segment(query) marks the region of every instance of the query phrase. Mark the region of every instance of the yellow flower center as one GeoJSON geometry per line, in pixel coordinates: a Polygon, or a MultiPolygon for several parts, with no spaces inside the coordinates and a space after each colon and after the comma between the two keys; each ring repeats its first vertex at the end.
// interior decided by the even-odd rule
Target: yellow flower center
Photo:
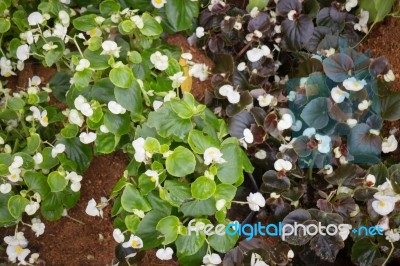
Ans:
{"type": "Polygon", "coordinates": [[[12,174],[11,177],[13,179],[17,179],[17,174],[12,174]]]}
{"type": "Polygon", "coordinates": [[[7,71],[5,74],[5,77],[10,77],[12,75],[11,72],[7,71]]]}
{"type": "Polygon", "coordinates": [[[132,247],[135,248],[138,246],[138,241],[134,240],[133,240],[131,244],[132,247]]]}
{"type": "Polygon", "coordinates": [[[46,116],[41,119],[45,122],[48,122],[48,117],[46,116]]]}
{"type": "Polygon", "coordinates": [[[23,248],[22,247],[18,245],[18,247],[17,245],[15,249],[16,253],[18,253],[18,254],[22,252],[23,248]]]}
{"type": "Polygon", "coordinates": [[[380,207],[384,207],[385,206],[385,202],[381,201],[379,204],[380,207]]]}
{"type": "Polygon", "coordinates": [[[361,86],[359,82],[355,82],[354,85],[355,87],[359,88],[361,86]]]}
{"type": "Polygon", "coordinates": [[[96,34],[97,31],[96,28],[93,28],[93,29],[89,31],[89,33],[91,36],[96,34]]]}
{"type": "Polygon", "coordinates": [[[155,177],[151,177],[151,180],[150,178],[151,182],[155,183],[156,182],[156,178],[155,177]]]}
{"type": "Polygon", "coordinates": [[[164,3],[163,2],[163,0],[155,0],[155,3],[160,4],[164,3]]]}

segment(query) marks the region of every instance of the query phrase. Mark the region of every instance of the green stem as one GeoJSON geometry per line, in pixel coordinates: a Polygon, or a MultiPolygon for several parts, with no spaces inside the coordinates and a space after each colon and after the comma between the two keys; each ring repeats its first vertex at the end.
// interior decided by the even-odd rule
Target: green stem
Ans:
{"type": "Polygon", "coordinates": [[[394,251],[395,247],[392,241],[391,244],[391,250],[389,254],[388,255],[388,256],[382,265],[383,266],[385,266],[389,261],[389,260],[391,257],[394,251]]]}
{"type": "Polygon", "coordinates": [[[13,153],[13,154],[17,152],[19,145],[19,141],[18,137],[15,141],[12,153],[13,153]]]}

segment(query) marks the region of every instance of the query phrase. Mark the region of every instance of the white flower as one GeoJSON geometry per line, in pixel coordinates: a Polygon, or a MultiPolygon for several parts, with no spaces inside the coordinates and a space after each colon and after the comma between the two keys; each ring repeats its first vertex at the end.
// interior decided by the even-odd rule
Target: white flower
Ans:
{"type": "Polygon", "coordinates": [[[163,102],[161,101],[155,100],[153,103],[153,107],[156,112],[163,104],[163,102]]]}
{"type": "Polygon", "coordinates": [[[39,253],[35,253],[31,254],[31,255],[29,259],[29,263],[33,265],[36,265],[37,262],[39,257],[39,253]]]}
{"type": "Polygon", "coordinates": [[[331,142],[331,138],[329,136],[317,134],[316,133],[315,138],[318,142],[318,151],[321,153],[326,153],[330,152],[331,148],[330,146],[331,142]]]}
{"type": "Polygon", "coordinates": [[[144,27],[144,23],[142,17],[138,15],[135,15],[131,17],[131,21],[134,22],[137,28],[142,29],[144,27]]]}
{"type": "Polygon", "coordinates": [[[84,58],[82,59],[80,59],[79,63],[76,67],[76,71],[78,71],[79,72],[84,70],[90,67],[90,63],[89,60],[88,60],[84,58]]]}
{"type": "Polygon", "coordinates": [[[29,25],[34,26],[38,24],[39,24],[43,23],[44,19],[41,13],[40,13],[36,11],[36,12],[31,13],[28,17],[28,19],[29,25]]]}
{"type": "Polygon", "coordinates": [[[32,224],[31,228],[35,233],[36,237],[37,237],[43,234],[45,229],[45,224],[40,221],[42,220],[35,218],[34,218],[31,220],[32,224]]]}
{"type": "Polygon", "coordinates": [[[68,115],[68,121],[72,124],[79,125],[77,126],[82,127],[84,121],[82,117],[79,112],[75,109],[71,109],[68,115]]]}
{"type": "Polygon", "coordinates": [[[125,248],[131,248],[139,249],[143,247],[143,242],[141,238],[137,236],[133,235],[131,235],[128,241],[123,243],[122,246],[125,248]]]}
{"type": "Polygon", "coordinates": [[[197,38],[201,38],[205,35],[204,30],[204,28],[202,27],[197,27],[196,29],[196,33],[195,33],[197,38]]]}
{"type": "Polygon", "coordinates": [[[53,147],[51,152],[51,156],[54,158],[59,154],[63,153],[64,152],[66,147],[65,146],[65,145],[60,143],[58,144],[54,147],[53,147]]]}
{"type": "Polygon", "coordinates": [[[289,20],[293,21],[295,18],[296,13],[297,15],[297,11],[296,10],[293,10],[289,11],[287,15],[289,20]]]}
{"type": "Polygon", "coordinates": [[[219,164],[227,162],[222,158],[223,155],[219,149],[214,147],[211,147],[206,149],[203,156],[204,158],[204,164],[209,165],[212,163],[216,163],[219,164]]]}
{"type": "Polygon", "coordinates": [[[254,7],[250,12],[250,16],[253,18],[257,17],[259,13],[258,7],[254,7]]]}
{"type": "Polygon", "coordinates": [[[349,118],[349,120],[348,118],[346,122],[347,124],[350,128],[352,128],[359,122],[355,119],[349,118]]]}
{"type": "Polygon", "coordinates": [[[5,184],[1,184],[0,187],[0,193],[4,194],[8,194],[11,190],[12,189],[12,185],[9,183],[3,183],[5,184]]]}
{"type": "Polygon", "coordinates": [[[359,20],[359,22],[354,25],[354,29],[365,33],[368,33],[368,24],[367,26],[369,19],[369,12],[362,9],[361,10],[359,20]]]}
{"type": "Polygon", "coordinates": [[[145,172],[145,176],[146,175],[150,177],[150,181],[154,183],[157,187],[159,183],[159,175],[157,171],[152,170],[148,170],[145,172]]]}
{"type": "MultiPolygon", "coordinates": [[[[396,200],[394,197],[390,196],[379,196],[379,199],[375,200],[372,202],[372,206],[375,212],[383,216],[385,216],[392,212],[393,211],[395,206],[396,200]]],[[[376,195],[373,196],[376,197],[376,195]]]]}
{"type": "Polygon", "coordinates": [[[342,90],[338,87],[334,87],[331,91],[331,96],[333,100],[337,103],[341,103],[346,99],[344,98],[348,98],[350,95],[349,93],[342,90]]]}
{"type": "Polygon", "coordinates": [[[277,159],[279,160],[275,161],[274,166],[275,170],[279,172],[280,171],[290,171],[292,168],[292,163],[289,161],[282,159],[277,159]]]}
{"type": "Polygon", "coordinates": [[[379,226],[385,231],[389,229],[390,228],[389,225],[389,217],[385,216],[381,218],[378,222],[377,226],[379,226]]]}
{"type": "Polygon", "coordinates": [[[270,94],[265,94],[267,95],[260,95],[257,99],[259,103],[260,107],[264,107],[268,106],[273,102],[274,98],[275,97],[270,94]]]}
{"type": "Polygon", "coordinates": [[[82,112],[82,114],[88,117],[92,116],[93,114],[93,110],[90,105],[85,98],[81,95],[79,95],[74,101],[74,105],[76,109],[82,112]]]}
{"type": "Polygon", "coordinates": [[[244,71],[247,67],[245,62],[242,62],[238,64],[237,69],[239,71],[244,71]]]}
{"type": "Polygon", "coordinates": [[[11,165],[9,166],[12,168],[20,168],[22,166],[24,161],[22,157],[20,156],[15,156],[11,165]]]}
{"type": "Polygon", "coordinates": [[[254,139],[254,137],[250,129],[246,128],[247,129],[244,129],[243,133],[244,137],[244,141],[250,144],[253,143],[254,139]]]}
{"type": "Polygon", "coordinates": [[[47,110],[45,110],[40,113],[40,111],[37,107],[33,106],[31,106],[30,109],[31,110],[33,114],[32,115],[33,119],[38,120],[43,127],[47,127],[48,125],[48,123],[47,110]]]}
{"type": "Polygon", "coordinates": [[[81,184],[82,176],[77,174],[76,172],[67,172],[65,179],[71,181],[71,186],[70,186],[72,191],[77,192],[81,189],[81,184]]]}
{"type": "Polygon", "coordinates": [[[363,100],[362,102],[358,104],[358,108],[360,111],[364,111],[364,110],[368,109],[369,105],[370,105],[370,101],[366,100],[363,100]]]}
{"type": "Polygon", "coordinates": [[[396,139],[394,135],[390,135],[389,137],[382,142],[382,152],[384,153],[388,153],[392,152],[396,150],[398,146],[398,141],[396,139]]]}
{"type": "Polygon", "coordinates": [[[30,51],[30,46],[26,44],[23,45],[20,45],[17,49],[16,54],[18,59],[22,61],[28,60],[30,51]]]}
{"type": "Polygon", "coordinates": [[[349,12],[352,8],[356,7],[358,3],[358,0],[346,0],[345,8],[347,12],[348,11],[349,12]]]}
{"type": "Polygon", "coordinates": [[[20,176],[21,170],[18,168],[9,167],[8,169],[10,173],[7,177],[9,181],[13,182],[15,182],[13,183],[18,182],[22,180],[20,176]]]}
{"type": "Polygon", "coordinates": [[[0,59],[0,63],[1,75],[5,77],[8,77],[12,75],[16,75],[15,72],[12,71],[12,65],[10,60],[5,57],[3,57],[0,59]]]}
{"type": "Polygon", "coordinates": [[[190,67],[189,71],[189,75],[193,77],[197,78],[201,81],[203,81],[207,80],[208,76],[208,66],[204,64],[194,64],[194,65],[190,67]]]}
{"type": "Polygon", "coordinates": [[[31,78],[29,78],[29,87],[33,86],[37,86],[41,84],[41,79],[40,77],[35,75],[36,76],[34,76],[31,78]]]}
{"type": "Polygon", "coordinates": [[[278,194],[274,192],[273,191],[270,195],[270,198],[276,199],[280,198],[280,194],[278,194]]]}
{"type": "Polygon", "coordinates": [[[57,23],[54,27],[52,36],[58,37],[63,40],[66,36],[68,30],[67,27],[66,27],[59,23],[57,23]]]}
{"type": "Polygon", "coordinates": [[[70,18],[67,12],[63,10],[60,10],[58,14],[58,18],[59,18],[61,23],[65,26],[69,26],[70,20],[70,18]]]}
{"type": "Polygon", "coordinates": [[[294,258],[294,254],[293,250],[290,249],[287,254],[288,259],[293,259],[294,258]]]}
{"type": "Polygon", "coordinates": [[[101,124],[100,129],[101,132],[107,134],[105,133],[109,133],[109,129],[104,125],[102,125],[101,124]]]}
{"type": "Polygon", "coordinates": [[[219,92],[222,96],[226,96],[227,97],[229,102],[233,104],[235,104],[239,103],[240,99],[240,95],[239,92],[235,91],[231,85],[225,84],[227,85],[224,85],[219,88],[219,92]]]}
{"type": "Polygon", "coordinates": [[[389,70],[384,76],[384,80],[387,82],[391,82],[395,80],[395,76],[392,70],[389,70]]]}
{"type": "Polygon", "coordinates": [[[180,72],[176,73],[172,76],[169,77],[170,80],[172,80],[172,88],[179,88],[181,85],[186,79],[186,78],[187,77],[183,76],[183,72],[180,72]]]}
{"type": "Polygon", "coordinates": [[[359,91],[363,89],[365,85],[367,85],[366,81],[364,80],[362,80],[360,81],[353,77],[352,77],[343,81],[343,86],[344,86],[346,90],[353,91],[359,91]]]}
{"type": "Polygon", "coordinates": [[[370,129],[369,132],[371,134],[378,136],[380,135],[380,130],[378,129],[370,129]]]}
{"type": "Polygon", "coordinates": [[[116,242],[119,243],[120,243],[124,242],[125,238],[123,234],[120,229],[116,228],[117,229],[114,229],[113,233],[113,237],[116,242]]]}
{"type": "Polygon", "coordinates": [[[83,132],[79,135],[79,138],[82,143],[87,144],[91,143],[95,141],[97,136],[96,133],[92,132],[87,132],[89,133],[83,132]]]}
{"type": "Polygon", "coordinates": [[[92,37],[96,36],[100,37],[102,36],[102,32],[101,29],[96,27],[96,28],[91,29],[91,30],[86,32],[86,34],[90,35],[90,37],[92,37]]]}
{"type": "Polygon", "coordinates": [[[25,211],[28,215],[32,215],[40,208],[40,204],[37,202],[33,201],[31,202],[25,206],[25,211]]]}
{"type": "Polygon", "coordinates": [[[70,4],[70,0],[60,0],[61,3],[69,5],[67,4],[70,4]]]}
{"type": "Polygon", "coordinates": [[[342,239],[344,241],[347,239],[350,233],[351,228],[352,230],[352,225],[350,224],[341,224],[341,226],[339,226],[339,235],[342,239]]]}
{"type": "Polygon", "coordinates": [[[108,109],[109,109],[111,113],[116,114],[124,114],[126,111],[126,109],[121,106],[121,105],[114,101],[110,101],[108,104],[108,109]]]}
{"type": "Polygon", "coordinates": [[[103,51],[102,50],[101,55],[108,55],[113,56],[117,58],[119,57],[119,55],[121,47],[118,47],[117,43],[113,41],[109,40],[107,40],[102,43],[102,47],[103,51]]]}
{"type": "Polygon", "coordinates": [[[171,260],[172,258],[173,253],[174,253],[172,249],[173,248],[168,247],[164,249],[161,249],[163,248],[157,250],[156,255],[158,259],[163,260],[171,260]]]}
{"type": "Polygon", "coordinates": [[[151,0],[152,4],[154,7],[159,9],[160,8],[164,7],[164,6],[167,1],[165,0],[152,0],[152,2],[151,0]]]}
{"type": "Polygon", "coordinates": [[[278,130],[281,131],[288,129],[293,125],[293,120],[291,115],[289,114],[283,114],[277,125],[278,130]]]}
{"type": "Polygon", "coordinates": [[[266,158],[267,156],[267,155],[266,151],[262,150],[259,150],[259,151],[254,154],[254,155],[257,159],[262,160],[266,158]]]}
{"type": "Polygon", "coordinates": [[[99,216],[103,217],[103,210],[108,204],[107,205],[107,200],[105,197],[101,197],[101,201],[98,205],[96,202],[93,198],[90,200],[89,201],[85,211],[88,215],[93,216],[99,216]]]}
{"type": "Polygon", "coordinates": [[[5,243],[8,245],[6,251],[9,260],[14,263],[18,260],[21,264],[25,263],[26,265],[25,259],[30,252],[30,250],[24,248],[28,246],[28,242],[25,237],[24,238],[23,232],[18,232],[13,236],[6,236],[4,239],[5,243]]]}
{"type": "Polygon", "coordinates": [[[391,230],[389,230],[385,232],[386,240],[392,243],[396,242],[400,240],[400,236],[399,232],[395,232],[392,228],[391,230]]]}
{"type": "Polygon", "coordinates": [[[246,51],[248,52],[246,53],[249,60],[249,61],[254,62],[255,62],[259,61],[262,57],[267,56],[269,56],[271,52],[268,46],[264,45],[260,47],[262,48],[254,48],[250,50],[246,51]]]}
{"type": "Polygon", "coordinates": [[[219,264],[222,263],[221,257],[217,254],[215,253],[211,253],[213,254],[207,254],[204,256],[202,261],[205,266],[214,266],[219,264]]]}
{"type": "Polygon", "coordinates": [[[366,182],[368,186],[374,186],[376,182],[376,177],[374,175],[370,174],[369,173],[366,177],[366,182]]]}
{"type": "Polygon", "coordinates": [[[255,193],[250,193],[248,197],[246,198],[250,208],[253,211],[259,211],[260,209],[260,207],[264,207],[266,202],[265,198],[263,197],[261,193],[257,192],[255,193]]]}
{"type": "Polygon", "coordinates": [[[167,69],[169,65],[168,62],[168,56],[162,54],[158,51],[154,53],[150,56],[150,60],[151,62],[155,67],[155,68],[161,71],[163,71],[167,69]]]}
{"type": "Polygon", "coordinates": [[[173,90],[169,91],[165,97],[164,98],[164,102],[167,102],[171,100],[171,99],[176,97],[177,96],[175,91],[171,91],[173,90]]]}
{"type": "Polygon", "coordinates": [[[144,145],[145,141],[144,138],[140,137],[132,142],[132,145],[135,150],[135,152],[134,157],[137,162],[147,162],[152,156],[153,155],[149,152],[145,150],[144,145]]]}
{"type": "Polygon", "coordinates": [[[242,23],[236,21],[234,25],[234,28],[237,30],[241,30],[242,28],[242,23]]]}

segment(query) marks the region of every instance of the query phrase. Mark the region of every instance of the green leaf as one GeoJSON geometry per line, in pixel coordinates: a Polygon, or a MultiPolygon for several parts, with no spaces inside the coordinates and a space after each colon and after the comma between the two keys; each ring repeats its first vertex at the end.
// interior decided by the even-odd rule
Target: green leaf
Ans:
{"type": "Polygon", "coordinates": [[[394,121],[400,119],[400,94],[397,93],[393,93],[381,98],[380,99],[381,115],[382,119],[389,121],[394,121]]]}
{"type": "Polygon", "coordinates": [[[223,154],[222,158],[227,162],[217,165],[218,169],[217,175],[219,180],[224,183],[233,184],[237,182],[243,175],[243,170],[241,153],[240,148],[237,144],[230,143],[222,146],[221,151],[223,154]]]}
{"type": "Polygon", "coordinates": [[[184,119],[188,119],[192,117],[194,114],[194,112],[192,108],[185,102],[179,99],[172,99],[171,102],[171,106],[173,111],[180,117],[184,119]]]}
{"type": "Polygon", "coordinates": [[[177,32],[185,30],[190,28],[192,24],[192,19],[198,17],[199,11],[199,5],[198,1],[176,0],[169,0],[166,4],[166,14],[168,21],[171,25],[173,30],[177,32]]]}
{"type": "Polygon", "coordinates": [[[118,26],[119,32],[126,35],[133,33],[134,29],[136,28],[136,24],[130,20],[125,20],[121,22],[120,23],[118,26]]]}
{"type": "Polygon", "coordinates": [[[363,238],[365,239],[361,239],[354,243],[352,247],[351,257],[353,262],[355,262],[359,265],[362,266],[369,266],[375,264],[373,263],[375,259],[380,257],[381,255],[379,249],[379,245],[378,245],[374,243],[369,239],[367,238],[363,238]]]}
{"type": "Polygon", "coordinates": [[[109,77],[111,81],[115,86],[123,88],[130,88],[133,84],[134,78],[132,70],[127,66],[119,66],[121,67],[113,68],[110,72],[109,77]]]}
{"type": "Polygon", "coordinates": [[[76,163],[77,165],[77,171],[79,172],[83,172],[89,165],[91,161],[92,157],[92,153],[91,149],[89,145],[86,145],[80,142],[79,138],[71,138],[69,139],[63,139],[59,142],[62,143],[66,146],[65,153],[68,159],[76,163]]]}
{"type": "Polygon", "coordinates": [[[10,213],[8,209],[8,204],[7,204],[10,198],[13,196],[11,191],[11,193],[5,194],[0,193],[0,227],[7,227],[13,225],[17,222],[13,216],[10,213]]]}
{"type": "Polygon", "coordinates": [[[385,182],[387,177],[389,177],[389,173],[387,168],[383,163],[379,163],[379,164],[374,165],[369,168],[368,173],[373,175],[376,177],[376,181],[375,186],[377,186],[382,184],[385,182]]]}
{"type": "Polygon", "coordinates": [[[191,232],[190,235],[179,235],[175,243],[177,248],[178,256],[179,258],[181,254],[182,255],[185,256],[189,256],[197,253],[203,245],[205,241],[206,237],[204,233],[204,232],[199,231],[197,235],[197,232],[191,232]]]}
{"type": "Polygon", "coordinates": [[[58,100],[61,102],[65,102],[66,101],[66,97],[65,96],[70,87],[71,86],[70,81],[71,76],[68,74],[64,72],[57,72],[51,79],[49,82],[52,93],[56,98],[58,100]]]}
{"type": "Polygon", "coordinates": [[[194,216],[192,217],[207,216],[214,215],[216,211],[215,202],[214,198],[210,198],[206,200],[195,200],[188,202],[183,203],[180,209],[180,211],[182,211],[185,216],[194,216]]]}
{"type": "Polygon", "coordinates": [[[54,64],[59,60],[60,60],[63,55],[65,48],[64,42],[59,38],[57,37],[48,37],[47,39],[46,37],[46,42],[51,42],[58,47],[49,51],[45,54],[45,60],[46,66],[50,67],[54,64]]]}
{"type": "Polygon", "coordinates": [[[125,224],[127,228],[131,233],[135,233],[140,223],[140,219],[135,215],[129,215],[125,217],[125,224]]]}
{"type": "Polygon", "coordinates": [[[108,16],[118,12],[120,9],[120,4],[113,0],[104,0],[106,1],[102,1],[99,6],[100,12],[102,15],[107,17],[108,16]]]}
{"type": "Polygon", "coordinates": [[[24,175],[24,179],[25,183],[31,191],[39,193],[42,199],[46,198],[46,197],[50,192],[50,188],[47,182],[47,178],[41,173],[33,171],[26,171],[24,175]]]}
{"type": "Polygon", "coordinates": [[[22,214],[25,210],[25,207],[29,204],[29,200],[19,195],[15,195],[15,196],[10,197],[8,201],[8,209],[10,213],[15,219],[20,220],[22,219],[22,214]]]}
{"type": "Polygon", "coordinates": [[[213,196],[216,190],[216,186],[215,181],[208,178],[204,176],[201,176],[196,179],[191,185],[191,192],[193,197],[200,200],[205,200],[213,196]]]}
{"type": "Polygon", "coordinates": [[[9,98],[7,101],[7,107],[13,110],[17,111],[23,109],[23,108],[25,105],[25,101],[20,98],[9,98]]]}
{"type": "Polygon", "coordinates": [[[65,189],[68,183],[68,179],[67,181],[66,178],[57,171],[53,171],[55,172],[52,172],[48,175],[47,182],[52,192],[59,192],[65,189]]]}
{"type": "Polygon", "coordinates": [[[101,55],[101,50],[92,51],[88,49],[87,48],[84,52],[84,57],[90,61],[90,68],[97,70],[103,70],[109,68],[108,59],[109,61],[110,56],[106,55],[101,55]]]}
{"type": "Polygon", "coordinates": [[[229,202],[233,200],[236,194],[237,189],[235,186],[228,184],[219,184],[216,186],[215,197],[216,201],[220,199],[223,199],[229,202]]]}
{"type": "Polygon", "coordinates": [[[262,10],[268,3],[268,0],[250,0],[248,5],[247,5],[246,9],[249,13],[255,6],[256,8],[257,6],[258,10],[262,10]]]}
{"type": "Polygon", "coordinates": [[[34,133],[29,137],[27,139],[27,148],[30,154],[32,154],[36,152],[40,145],[41,141],[40,136],[38,134],[34,133]]]}
{"type": "Polygon", "coordinates": [[[206,149],[212,147],[219,147],[219,143],[216,141],[211,137],[206,135],[202,132],[198,130],[191,130],[188,137],[188,142],[191,148],[194,152],[199,154],[203,154],[206,149]]]}
{"type": "Polygon", "coordinates": [[[125,88],[115,87],[114,92],[115,97],[117,102],[127,110],[132,112],[134,113],[141,114],[143,109],[143,102],[142,95],[139,83],[135,80],[134,80],[129,88],[125,88]]]}
{"type": "Polygon", "coordinates": [[[374,20],[375,23],[383,21],[386,16],[391,12],[393,6],[396,1],[397,0],[374,0],[375,5],[375,9],[377,10],[376,16],[374,20]]]}
{"type": "Polygon", "coordinates": [[[188,149],[184,147],[180,146],[175,149],[171,155],[167,157],[166,162],[166,168],[169,174],[170,174],[177,177],[183,177],[185,176],[193,173],[195,169],[196,163],[195,157],[193,153],[188,149]]]}
{"type": "Polygon", "coordinates": [[[164,238],[163,242],[162,243],[163,245],[167,245],[173,242],[177,239],[179,233],[180,227],[180,221],[178,217],[174,216],[167,216],[160,220],[157,224],[156,229],[163,234],[164,238]]]}
{"type": "Polygon", "coordinates": [[[165,190],[160,190],[160,197],[164,200],[168,201],[170,204],[176,207],[180,207],[182,203],[186,201],[187,199],[191,198],[191,192],[189,186],[189,184],[187,183],[180,182],[176,180],[167,180],[164,182],[164,186],[165,190]]]}
{"type": "Polygon", "coordinates": [[[8,31],[10,28],[11,24],[9,20],[10,19],[0,18],[0,33],[4,33],[8,31]]]}
{"type": "Polygon", "coordinates": [[[168,101],[164,106],[159,109],[155,112],[151,112],[149,115],[148,122],[149,127],[153,127],[157,129],[157,131],[161,137],[168,138],[174,136],[180,139],[185,139],[192,128],[193,127],[192,123],[190,119],[184,119],[178,116],[172,109],[168,101]]]}
{"type": "Polygon", "coordinates": [[[22,157],[23,161],[23,163],[22,168],[26,169],[30,169],[34,167],[35,165],[35,163],[32,157],[26,153],[24,152],[18,152],[13,155],[13,159],[14,158],[17,156],[18,156],[22,157]]]}
{"type": "Polygon", "coordinates": [[[136,235],[140,237],[143,241],[143,249],[145,250],[157,247],[161,244],[162,240],[161,236],[156,229],[156,227],[158,223],[161,219],[165,217],[165,213],[160,211],[154,210],[152,211],[151,211],[145,215],[136,231],[136,235]]]}
{"type": "Polygon", "coordinates": [[[126,211],[131,212],[135,209],[141,210],[145,212],[146,212],[151,210],[151,206],[148,202],[132,184],[128,184],[124,189],[121,199],[121,202],[122,206],[126,211]]]}
{"type": "Polygon", "coordinates": [[[95,18],[98,16],[95,14],[90,14],[86,15],[80,16],[73,20],[73,24],[76,29],[84,32],[89,31],[97,27],[98,26],[95,20],[95,18]]]}
{"type": "Polygon", "coordinates": [[[114,149],[117,143],[116,141],[116,137],[112,134],[110,133],[106,133],[108,134],[97,134],[97,136],[95,142],[95,152],[98,153],[104,154],[108,154],[114,151],[114,149]]]}
{"type": "Polygon", "coordinates": [[[50,147],[45,147],[42,152],[43,158],[43,162],[39,165],[42,169],[46,169],[48,170],[58,165],[59,161],[56,156],[54,159],[51,155],[52,148],[50,147]]]}
{"type": "Polygon", "coordinates": [[[321,129],[328,125],[329,119],[328,103],[327,98],[319,97],[321,98],[317,98],[310,101],[303,110],[301,114],[301,118],[306,122],[309,127],[313,127],[316,129],[321,129]]]}
{"type": "Polygon", "coordinates": [[[231,236],[226,233],[223,235],[219,235],[215,234],[210,236],[208,239],[209,242],[211,247],[215,250],[221,253],[226,253],[234,247],[236,243],[239,238],[239,234],[235,234],[231,236]]]}
{"type": "Polygon", "coordinates": [[[80,90],[82,90],[89,85],[90,82],[92,77],[92,73],[90,69],[85,69],[85,70],[77,72],[74,74],[73,79],[74,85],[80,90]]]}
{"type": "Polygon", "coordinates": [[[73,124],[68,124],[63,128],[61,130],[61,134],[64,138],[69,139],[67,138],[72,138],[76,137],[79,131],[79,127],[77,125],[73,124]]]}
{"type": "Polygon", "coordinates": [[[110,113],[106,113],[104,116],[104,123],[107,128],[110,132],[120,136],[128,133],[130,129],[130,118],[128,113],[123,114],[121,115],[117,115],[110,113]]]}
{"type": "Polygon", "coordinates": [[[62,215],[64,209],[60,195],[60,193],[49,193],[49,194],[41,203],[41,213],[46,220],[53,221],[60,219],[62,215]]]}
{"type": "Polygon", "coordinates": [[[161,34],[163,30],[161,26],[150,14],[146,13],[145,12],[142,16],[144,26],[140,30],[140,31],[143,35],[152,37],[153,36],[157,36],[161,34]]]}

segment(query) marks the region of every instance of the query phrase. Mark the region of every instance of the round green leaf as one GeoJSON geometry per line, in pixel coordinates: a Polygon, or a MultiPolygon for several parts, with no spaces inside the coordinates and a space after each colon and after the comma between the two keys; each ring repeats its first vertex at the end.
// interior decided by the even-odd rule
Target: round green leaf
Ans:
{"type": "Polygon", "coordinates": [[[28,137],[27,140],[27,148],[30,154],[32,154],[36,152],[40,145],[41,140],[39,135],[35,133],[28,137]]]}
{"type": "Polygon", "coordinates": [[[133,73],[131,69],[127,66],[122,66],[112,69],[110,72],[110,76],[109,74],[110,79],[115,86],[123,88],[128,88],[132,86],[134,79],[133,73]]]}
{"type": "Polygon", "coordinates": [[[166,164],[166,168],[169,174],[179,177],[183,177],[192,173],[193,173],[196,165],[196,162],[194,154],[188,149],[184,147],[180,146],[175,149],[171,155],[167,157],[166,164]]]}
{"type": "Polygon", "coordinates": [[[11,24],[9,20],[4,18],[0,18],[0,33],[4,33],[8,31],[10,28],[11,24]]]}
{"type": "Polygon", "coordinates": [[[23,109],[24,105],[25,107],[25,101],[20,98],[11,98],[7,100],[7,107],[13,110],[17,110],[16,111],[23,109]]]}
{"type": "Polygon", "coordinates": [[[66,188],[67,184],[68,184],[68,180],[66,180],[64,176],[59,173],[58,171],[53,171],[55,172],[52,172],[48,175],[47,182],[52,192],[59,192],[66,188]]]}
{"type": "Polygon", "coordinates": [[[141,210],[145,212],[150,211],[152,208],[150,204],[148,202],[132,184],[128,184],[124,189],[121,199],[121,204],[124,210],[131,212],[135,209],[141,210]]]}
{"type": "Polygon", "coordinates": [[[146,13],[145,12],[142,16],[144,26],[140,30],[141,33],[146,36],[157,36],[161,34],[163,30],[161,26],[150,14],[146,13]]]}
{"type": "Polygon", "coordinates": [[[214,195],[214,194],[216,190],[216,186],[215,181],[208,178],[204,176],[200,176],[202,177],[199,177],[192,183],[191,188],[191,192],[193,197],[200,200],[204,200],[209,198],[214,195]]]}
{"type": "Polygon", "coordinates": [[[25,207],[29,204],[29,200],[19,195],[16,195],[9,198],[8,203],[8,209],[10,213],[14,218],[19,220],[22,218],[22,214],[25,210],[25,207]]]}
{"type": "Polygon", "coordinates": [[[188,142],[190,146],[193,151],[199,154],[203,154],[206,149],[210,147],[219,147],[219,143],[216,141],[211,137],[206,135],[202,132],[198,130],[193,130],[189,132],[188,142]]]}
{"type": "Polygon", "coordinates": [[[329,121],[328,105],[327,98],[321,97],[317,98],[310,101],[303,110],[301,114],[301,118],[306,122],[308,126],[318,129],[324,128],[328,123],[329,121]]]}
{"type": "Polygon", "coordinates": [[[164,238],[164,240],[162,243],[163,245],[167,245],[173,242],[177,239],[179,233],[180,221],[178,217],[174,216],[167,216],[159,221],[157,224],[156,229],[163,234],[164,238]]]}

